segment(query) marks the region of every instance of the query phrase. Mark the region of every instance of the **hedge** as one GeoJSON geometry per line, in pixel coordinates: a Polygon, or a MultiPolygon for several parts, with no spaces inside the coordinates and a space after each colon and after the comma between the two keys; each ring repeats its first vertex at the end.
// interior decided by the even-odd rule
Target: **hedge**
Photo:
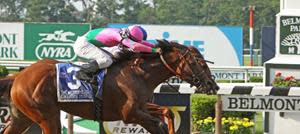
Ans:
{"type": "MultiPolygon", "coordinates": [[[[214,106],[216,102],[217,98],[217,96],[213,95],[205,95],[199,94],[196,94],[192,95],[192,101],[191,108],[192,116],[192,120],[194,128],[199,128],[194,125],[197,125],[196,121],[202,120],[208,117],[210,117],[214,118],[215,116],[215,110],[214,106]]],[[[236,117],[253,119],[254,117],[255,112],[238,112],[230,111],[224,112],[223,110],[222,115],[224,117],[236,117]]]]}
{"type": "Polygon", "coordinates": [[[7,76],[9,74],[8,69],[4,66],[0,66],[0,78],[3,77],[7,76]]]}

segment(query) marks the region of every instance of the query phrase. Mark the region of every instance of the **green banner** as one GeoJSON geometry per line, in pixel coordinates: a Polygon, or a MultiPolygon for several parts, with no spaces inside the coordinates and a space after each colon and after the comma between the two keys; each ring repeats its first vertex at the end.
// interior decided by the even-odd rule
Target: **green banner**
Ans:
{"type": "Polygon", "coordinates": [[[281,16],[280,19],[280,52],[281,54],[294,55],[300,55],[300,16],[281,16]]]}
{"type": "Polygon", "coordinates": [[[25,33],[24,37],[25,47],[24,53],[25,51],[24,58],[26,60],[36,60],[48,58],[63,61],[74,61],[77,57],[75,54],[72,46],[76,40],[78,36],[81,36],[90,30],[90,24],[85,24],[63,23],[25,23],[25,28],[24,33],[25,33]]]}

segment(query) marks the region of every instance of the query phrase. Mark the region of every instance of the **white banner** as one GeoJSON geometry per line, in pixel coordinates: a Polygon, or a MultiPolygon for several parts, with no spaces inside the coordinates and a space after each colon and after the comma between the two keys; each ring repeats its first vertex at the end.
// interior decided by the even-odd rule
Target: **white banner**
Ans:
{"type": "Polygon", "coordinates": [[[0,60],[23,60],[24,58],[24,23],[0,23],[0,60]]]}
{"type": "MultiPolygon", "coordinates": [[[[204,55],[205,59],[212,61],[215,63],[213,66],[239,66],[243,65],[243,32],[242,27],[236,26],[213,26],[181,25],[148,25],[140,24],[147,31],[148,35],[147,40],[155,44],[155,39],[165,39],[171,41],[175,41],[181,44],[189,46],[191,45],[195,47],[204,55]]],[[[108,24],[108,27],[120,28],[129,26],[129,24],[108,24]]]]}
{"type": "Polygon", "coordinates": [[[235,47],[220,28],[213,26],[174,26],[154,25],[141,25],[146,29],[148,33],[148,40],[155,39],[164,39],[177,41],[182,44],[195,46],[204,56],[208,60],[214,61],[215,62],[214,66],[240,66],[241,64],[239,60],[240,55],[236,53],[235,47]]]}

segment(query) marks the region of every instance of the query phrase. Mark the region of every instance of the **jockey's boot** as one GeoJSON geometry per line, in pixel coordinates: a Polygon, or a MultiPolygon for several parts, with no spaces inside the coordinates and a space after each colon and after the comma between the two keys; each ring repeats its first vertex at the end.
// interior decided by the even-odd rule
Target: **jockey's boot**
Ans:
{"type": "Polygon", "coordinates": [[[93,77],[93,76],[97,71],[98,73],[99,68],[98,63],[97,64],[96,60],[91,60],[93,61],[90,61],[86,64],[84,64],[82,65],[80,70],[76,73],[76,78],[80,80],[87,81],[91,81],[93,77]]]}

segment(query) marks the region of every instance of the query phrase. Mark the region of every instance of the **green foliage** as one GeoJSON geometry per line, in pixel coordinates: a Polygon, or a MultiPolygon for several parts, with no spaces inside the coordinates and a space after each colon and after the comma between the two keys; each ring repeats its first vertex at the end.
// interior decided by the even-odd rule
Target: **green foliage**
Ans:
{"type": "Polygon", "coordinates": [[[263,77],[259,76],[251,76],[249,80],[251,82],[263,82],[263,77]]]}
{"type": "Polygon", "coordinates": [[[216,96],[212,96],[196,94],[194,95],[192,95],[192,103],[191,107],[192,117],[195,121],[201,119],[203,119],[207,117],[214,117],[215,111],[214,112],[214,107],[216,100],[216,96]]]}
{"type": "Polygon", "coordinates": [[[0,5],[0,21],[12,22],[13,21],[21,21],[24,13],[24,0],[1,0],[0,5]]]}
{"type": "Polygon", "coordinates": [[[0,77],[4,77],[8,75],[9,74],[8,69],[4,66],[0,66],[0,77]]]}
{"type": "MultiPolygon", "coordinates": [[[[151,1],[147,0],[30,0],[26,1],[22,0],[1,0],[0,5],[0,21],[37,21],[56,22],[83,22],[92,23],[95,27],[104,26],[108,23],[127,23],[150,24],[172,24],[195,25],[229,25],[236,26],[236,25],[244,27],[244,33],[245,44],[248,44],[248,26],[249,18],[248,5],[255,5],[254,32],[258,33],[263,26],[275,26],[275,16],[279,11],[279,0],[248,1],[242,0],[160,0],[155,0],[151,1]],[[82,5],[83,9],[76,9],[74,2],[80,5],[82,5]]],[[[258,46],[260,39],[259,34],[255,34],[255,46],[258,46]]]]}
{"type": "MultiPolygon", "coordinates": [[[[214,118],[215,114],[215,110],[214,106],[217,98],[213,95],[207,95],[196,94],[192,95],[192,106],[191,104],[192,120],[194,129],[199,128],[199,121],[204,119],[208,117],[210,117],[214,118]]],[[[230,111],[226,112],[222,112],[222,116],[225,117],[233,117],[246,118],[253,119],[255,113],[253,112],[239,112],[230,111]]]]}
{"type": "Polygon", "coordinates": [[[76,18],[76,14],[74,14],[76,11],[75,7],[72,4],[71,5],[69,0],[29,0],[31,1],[26,1],[25,6],[26,10],[25,21],[45,22],[76,22],[81,21],[76,18]]]}
{"type": "Polygon", "coordinates": [[[295,79],[293,76],[289,76],[285,77],[280,74],[282,73],[277,73],[274,80],[273,79],[272,86],[277,87],[300,87],[300,80],[295,79]]]}

